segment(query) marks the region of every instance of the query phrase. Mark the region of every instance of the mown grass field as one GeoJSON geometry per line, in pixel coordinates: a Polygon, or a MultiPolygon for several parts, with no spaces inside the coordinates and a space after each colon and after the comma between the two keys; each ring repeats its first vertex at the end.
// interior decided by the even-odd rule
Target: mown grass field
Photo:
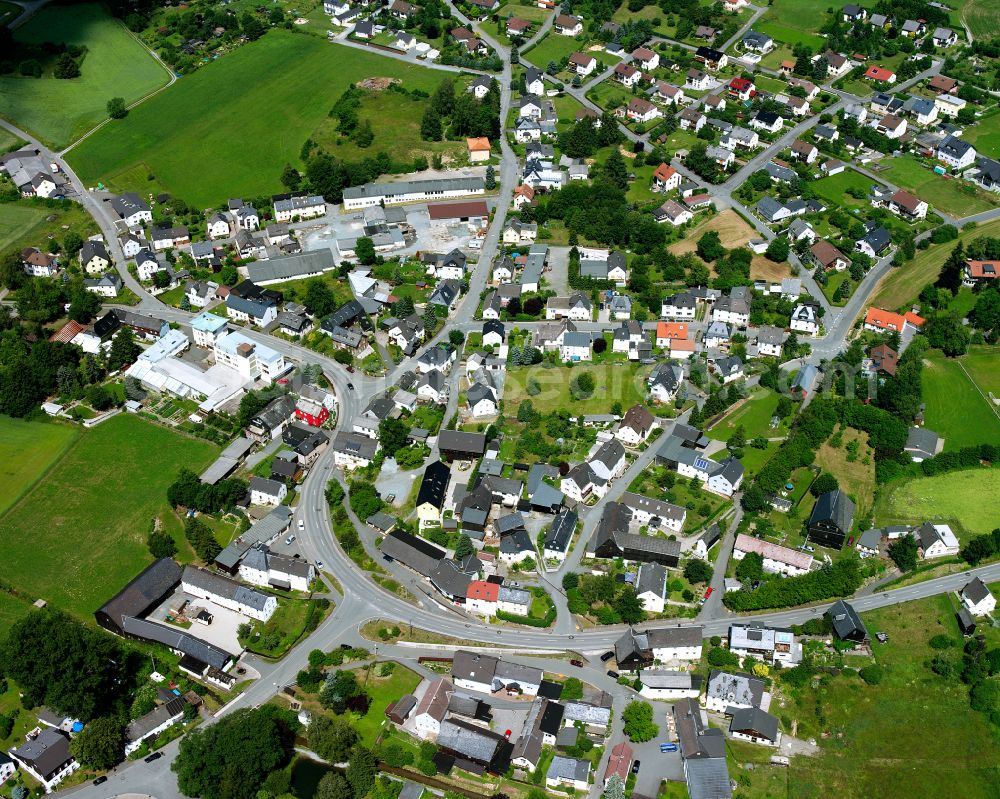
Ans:
{"type": "Polygon", "coordinates": [[[875,520],[877,524],[898,523],[918,524],[927,521],[950,523],[957,536],[964,541],[975,535],[989,532],[1000,525],[995,498],[1000,490],[1000,469],[978,469],[973,471],[956,471],[930,477],[922,477],[892,485],[883,490],[876,505],[875,520]]]}
{"type": "MultiPolygon", "coordinates": [[[[793,25],[783,18],[784,24],[774,22],[760,21],[756,23],[753,29],[771,36],[776,41],[791,45],[804,44],[816,51],[821,49],[825,44],[825,39],[815,34],[807,32],[800,27],[793,25]]],[[[813,19],[813,27],[818,27],[817,23],[813,19]]]]}
{"type": "Polygon", "coordinates": [[[374,667],[364,668],[356,670],[359,683],[372,700],[367,713],[362,717],[357,714],[351,714],[354,719],[354,726],[365,745],[373,745],[385,720],[385,711],[389,704],[396,701],[405,694],[410,693],[421,683],[420,675],[396,663],[391,675],[383,677],[376,676],[374,667]]]}
{"type": "Polygon", "coordinates": [[[0,128],[0,152],[4,153],[12,150],[18,147],[24,143],[23,140],[3,128],[0,128]]]}
{"type": "MultiPolygon", "coordinates": [[[[942,266],[957,243],[956,241],[938,245],[933,245],[925,250],[918,250],[915,259],[899,268],[891,270],[887,277],[882,280],[873,296],[870,304],[892,310],[905,306],[916,300],[920,292],[925,285],[936,280],[942,266]]],[[[963,229],[960,233],[958,241],[965,243],[980,236],[995,237],[1000,235],[1000,219],[969,229],[963,229]]]]}
{"type": "MultiPolygon", "coordinates": [[[[26,23],[17,29],[16,38],[25,42],[38,43],[49,41],[85,45],[88,50],[81,67],[81,77],[69,80],[57,80],[49,74],[39,79],[10,76],[0,77],[0,114],[55,147],[64,147],[107,117],[106,102],[117,95],[131,103],[166,83],[169,77],[166,71],[131,34],[99,4],[44,7],[26,23]]],[[[175,126],[189,115],[175,119],[175,126]]]]}
{"type": "Polygon", "coordinates": [[[0,416],[0,516],[4,513],[39,479],[79,436],[81,428],[71,424],[32,422],[0,416]]]}
{"type": "MultiPolygon", "coordinates": [[[[809,685],[794,692],[786,708],[772,702],[771,713],[799,721],[798,737],[815,736],[820,742],[820,752],[814,757],[794,757],[787,773],[787,791],[772,792],[779,767],[760,764],[750,775],[754,788],[739,794],[754,799],[766,797],[864,799],[910,799],[915,796],[960,796],[964,799],[991,799],[996,796],[996,764],[1000,755],[1000,745],[985,716],[969,708],[968,689],[957,679],[945,680],[933,674],[926,665],[935,653],[926,642],[938,632],[950,635],[961,645],[955,626],[953,600],[944,595],[861,614],[870,632],[885,631],[890,637],[886,644],[873,643],[875,659],[886,670],[881,684],[871,687],[855,676],[824,679],[817,690],[809,685]],[[817,708],[823,715],[825,724],[818,723],[817,708]]],[[[849,665],[860,666],[869,661],[863,658],[848,658],[849,665]]]]}
{"type": "MultiPolygon", "coordinates": [[[[964,135],[970,143],[974,145],[979,153],[995,158],[1000,156],[1000,113],[994,113],[967,129],[964,135]]],[[[1000,17],[1000,8],[997,8],[997,16],[1000,17]]]]}
{"type": "Polygon", "coordinates": [[[980,190],[968,181],[960,181],[937,175],[922,165],[914,157],[906,156],[888,159],[885,163],[889,168],[883,173],[888,181],[915,194],[934,208],[952,216],[959,217],[971,216],[996,207],[997,201],[990,193],[980,190]]]}
{"type": "MultiPolygon", "coordinates": [[[[550,31],[542,39],[538,44],[523,54],[524,58],[540,69],[545,70],[550,62],[560,63],[561,59],[568,56],[577,51],[585,51],[586,45],[579,42],[573,37],[560,35],[550,31]]],[[[606,57],[607,53],[593,53],[592,55],[599,60],[601,56],[606,57]]]]}
{"type": "Polygon", "coordinates": [[[4,578],[27,595],[43,598],[81,618],[86,618],[151,560],[145,541],[153,518],[170,514],[165,491],[183,465],[199,473],[217,456],[218,448],[206,442],[181,435],[125,413],[83,433],[47,473],[44,478],[0,519],[0,543],[4,552],[4,578]]]}
{"type": "Polygon", "coordinates": [[[875,181],[851,169],[847,169],[836,175],[822,178],[811,183],[814,193],[830,205],[856,206],[869,205],[865,200],[855,198],[847,194],[847,189],[858,189],[867,193],[875,181]]]}
{"type": "Polygon", "coordinates": [[[788,427],[787,423],[782,423],[776,428],[770,428],[770,422],[774,415],[780,396],[769,389],[760,389],[752,394],[748,401],[735,411],[724,418],[705,433],[712,439],[727,441],[737,427],[743,426],[748,440],[757,437],[773,438],[783,436],[787,431],[788,427]]]}
{"type": "MultiPolygon", "coordinates": [[[[444,73],[375,54],[326,42],[319,38],[275,29],[261,39],[193,73],[131,112],[126,119],[108,126],[83,142],[68,155],[83,181],[93,184],[99,179],[119,190],[154,185],[169,191],[197,207],[207,207],[229,197],[266,194],[283,190],[278,178],[285,163],[298,164],[302,145],[325,119],[334,103],[348,86],[367,77],[399,78],[405,87],[434,91],[444,73]]],[[[371,155],[378,151],[377,141],[369,150],[371,155]]]]}
{"type": "Polygon", "coordinates": [[[12,203],[0,203],[0,254],[10,250],[20,250],[29,246],[36,246],[40,249],[51,249],[50,235],[61,242],[71,229],[85,239],[99,230],[92,217],[77,203],[68,203],[66,208],[47,208],[40,199],[22,199],[12,203]],[[69,226],[65,231],[62,226],[69,226]]]}
{"type": "Polygon", "coordinates": [[[973,380],[985,394],[991,393],[1000,398],[1000,354],[1000,347],[975,346],[970,348],[967,354],[960,359],[962,364],[973,380]]]}
{"type": "Polygon", "coordinates": [[[562,409],[574,414],[607,413],[616,401],[621,403],[625,410],[646,398],[646,378],[651,368],[632,363],[614,362],[606,364],[581,363],[569,368],[546,368],[539,366],[513,369],[508,371],[504,387],[504,402],[510,413],[514,413],[521,401],[530,398],[536,408],[549,412],[562,409]],[[571,393],[571,383],[586,371],[594,377],[595,389],[590,397],[578,399],[571,393]],[[528,382],[533,379],[538,382],[541,392],[533,396],[527,392],[528,382]]]}
{"type": "Polygon", "coordinates": [[[996,389],[997,360],[980,351],[974,357],[974,371],[967,371],[965,364],[967,356],[947,358],[939,351],[930,349],[925,356],[922,378],[923,398],[926,405],[925,416],[926,426],[945,438],[945,450],[954,450],[988,441],[995,442],[1000,441],[1000,418],[984,396],[988,391],[996,389]],[[974,381],[972,374],[984,376],[990,388],[979,386],[974,381]]]}
{"type": "Polygon", "coordinates": [[[832,5],[826,0],[774,0],[770,5],[770,12],[762,19],[763,24],[773,23],[809,33],[813,33],[827,21],[827,11],[832,5]]]}

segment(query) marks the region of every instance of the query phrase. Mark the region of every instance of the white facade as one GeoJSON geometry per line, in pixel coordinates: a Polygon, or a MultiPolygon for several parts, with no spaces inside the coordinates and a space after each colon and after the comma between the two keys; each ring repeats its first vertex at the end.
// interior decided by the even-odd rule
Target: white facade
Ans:
{"type": "Polygon", "coordinates": [[[287,365],[283,356],[274,350],[249,338],[238,332],[232,332],[214,341],[214,351],[216,362],[234,369],[249,380],[260,380],[272,382],[287,370],[287,365]]]}
{"type": "MultiPolygon", "coordinates": [[[[217,594],[205,588],[186,582],[182,582],[182,588],[184,592],[196,597],[210,601],[220,606],[237,612],[254,619],[265,622],[270,619],[277,608],[277,598],[272,595],[268,595],[261,610],[244,603],[240,600],[217,594]]],[[[243,589],[256,594],[260,593],[252,589],[243,589]]]]}

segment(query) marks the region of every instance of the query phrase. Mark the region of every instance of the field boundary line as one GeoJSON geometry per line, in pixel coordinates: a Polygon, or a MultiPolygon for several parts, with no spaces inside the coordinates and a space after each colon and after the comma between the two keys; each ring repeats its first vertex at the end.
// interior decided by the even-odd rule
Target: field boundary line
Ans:
{"type": "Polygon", "coordinates": [[[48,475],[69,453],[84,437],[84,430],[79,430],[75,436],[67,442],[50,464],[50,465],[27,486],[22,491],[13,501],[9,507],[0,517],[0,519],[6,519],[38,486],[48,475]]]}
{"type": "Polygon", "coordinates": [[[983,398],[993,414],[1000,420],[1000,413],[994,403],[992,403],[987,395],[982,390],[961,361],[958,361],[958,364],[966,376],[983,398]]]}
{"type": "MultiPolygon", "coordinates": [[[[173,85],[177,80],[177,74],[165,64],[162,59],[119,19],[113,18],[130,37],[137,42],[142,49],[147,53],[151,59],[168,73],[168,82],[141,97],[126,107],[129,112],[142,103],[173,85]]],[[[74,141],[56,155],[62,157],[80,143],[114,120],[108,117],[74,141]]]]}

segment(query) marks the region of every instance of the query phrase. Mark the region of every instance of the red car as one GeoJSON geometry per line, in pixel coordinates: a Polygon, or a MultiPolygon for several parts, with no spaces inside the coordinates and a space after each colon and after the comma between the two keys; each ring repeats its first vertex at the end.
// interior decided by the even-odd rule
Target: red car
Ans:
{"type": "Polygon", "coordinates": [[[713,592],[713,590],[710,586],[706,591],[700,603],[703,604],[706,602],[713,592]]]}

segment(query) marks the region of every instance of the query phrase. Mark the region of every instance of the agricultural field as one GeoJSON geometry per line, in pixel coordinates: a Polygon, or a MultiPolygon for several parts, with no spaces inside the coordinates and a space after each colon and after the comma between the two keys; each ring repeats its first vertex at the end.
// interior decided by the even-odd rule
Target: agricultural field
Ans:
{"type": "Polygon", "coordinates": [[[995,497],[1000,488],[1000,469],[979,469],[974,472],[960,471],[896,482],[884,487],[875,506],[875,523],[880,524],[902,523],[917,524],[927,521],[949,523],[960,540],[966,541],[972,536],[989,532],[1000,525],[995,504],[985,501],[983,497],[995,497]]]}
{"type": "Polygon", "coordinates": [[[834,447],[829,440],[818,449],[815,460],[815,465],[836,477],[841,488],[854,499],[857,509],[854,517],[860,519],[872,509],[876,484],[873,451],[869,445],[867,434],[850,428],[843,431],[842,442],[839,447],[834,447]]]}
{"type": "MultiPolygon", "coordinates": [[[[16,588],[31,596],[41,597],[79,617],[87,618],[111,595],[131,579],[150,559],[145,540],[154,517],[174,518],[166,502],[166,489],[183,465],[199,472],[217,456],[217,447],[149,423],[133,415],[122,414],[82,434],[73,446],[58,459],[39,483],[3,515],[0,525],[0,542],[4,550],[4,577],[16,588]]],[[[167,524],[176,535],[180,524],[167,524]]]]}
{"type": "Polygon", "coordinates": [[[30,489],[65,452],[79,436],[80,428],[69,424],[55,423],[31,422],[0,416],[0,463],[4,464],[0,469],[0,515],[6,512],[26,491],[30,489]]]}
{"type": "Polygon", "coordinates": [[[997,363],[995,351],[991,360],[986,354],[990,348],[981,348],[973,357],[974,367],[969,371],[965,365],[966,357],[947,358],[938,350],[929,350],[925,356],[922,378],[923,398],[926,405],[925,424],[945,439],[944,446],[946,450],[954,450],[988,441],[1000,441],[1000,416],[996,407],[989,402],[987,392],[997,390],[997,363]],[[972,376],[986,380],[986,385],[980,387],[972,376]]]}
{"type": "Polygon", "coordinates": [[[167,83],[169,76],[165,68],[102,6],[95,4],[44,7],[26,23],[17,29],[16,39],[28,43],[53,41],[86,46],[87,51],[81,66],[81,77],[69,80],[59,80],[48,74],[39,79],[15,76],[0,76],[0,95],[4,98],[2,116],[58,149],[64,147],[107,118],[106,105],[109,99],[119,96],[132,103],[167,83]]]}
{"type": "MultiPolygon", "coordinates": [[[[926,665],[936,652],[927,643],[938,632],[954,636],[956,648],[962,646],[955,627],[953,599],[946,594],[862,614],[868,630],[888,633],[887,644],[872,643],[875,661],[884,668],[884,678],[879,685],[868,685],[859,678],[846,675],[821,679],[818,689],[809,684],[799,689],[782,688],[781,705],[773,702],[771,711],[784,719],[797,721],[799,738],[815,737],[821,743],[818,755],[794,757],[788,770],[762,762],[751,771],[731,770],[732,775],[747,776],[752,786],[740,789],[740,795],[754,799],[779,796],[801,799],[835,796],[845,799],[907,799],[919,795],[952,795],[970,799],[986,799],[995,795],[995,763],[1000,755],[1000,747],[985,716],[970,709],[967,688],[957,679],[947,680],[934,675],[926,665]],[[933,712],[933,735],[927,735],[928,713],[933,712]],[[878,752],[877,756],[859,756],[859,752],[878,752]],[[780,771],[787,776],[787,791],[783,788],[784,782],[780,771]]],[[[872,662],[865,658],[847,658],[847,665],[858,667],[872,662]]]]}
{"type": "Polygon", "coordinates": [[[60,242],[71,229],[84,239],[98,232],[98,228],[92,217],[78,204],[67,201],[64,208],[47,208],[43,201],[35,199],[22,199],[12,203],[0,203],[0,254],[9,250],[21,250],[29,246],[36,246],[42,249],[53,246],[49,243],[52,238],[60,242]]]}
{"type": "Polygon", "coordinates": [[[4,128],[0,128],[0,153],[4,153],[18,149],[25,142],[4,128]]]}
{"type": "Polygon", "coordinates": [[[1000,26],[1000,7],[992,0],[967,0],[961,11],[961,18],[971,31],[974,39],[989,39],[995,36],[1000,26]]]}
{"type": "Polygon", "coordinates": [[[298,164],[301,147],[326,118],[336,99],[354,82],[371,77],[399,78],[405,88],[432,91],[440,84],[440,75],[428,68],[333,44],[314,37],[275,29],[265,37],[192,74],[131,112],[125,120],[107,126],[72,150],[70,160],[83,181],[93,184],[100,180],[119,190],[143,186],[168,191],[197,207],[207,207],[233,196],[254,196],[283,190],[278,178],[285,163],[298,164]],[[188,120],[184,125],[169,124],[176,119],[188,120]],[[238,93],[231,90],[234,84],[243,87],[238,93]],[[196,116],[189,113],[194,107],[201,110],[196,116]]]}
{"type": "Polygon", "coordinates": [[[850,188],[868,193],[874,183],[872,179],[851,169],[845,169],[843,172],[811,182],[810,186],[817,197],[825,201],[830,207],[843,206],[866,206],[870,204],[865,200],[854,198],[846,193],[850,188]]]}
{"type": "Polygon", "coordinates": [[[571,368],[546,368],[541,366],[512,369],[507,373],[504,389],[504,401],[507,408],[516,409],[522,400],[531,399],[535,407],[550,412],[562,409],[574,414],[608,413],[613,402],[620,402],[625,409],[645,400],[647,391],[645,381],[650,369],[633,363],[614,362],[606,364],[576,364],[571,368]],[[574,397],[570,386],[583,372],[593,375],[596,387],[590,397],[580,398],[574,397]],[[533,396],[527,392],[529,380],[537,381],[541,391],[533,396]]]}
{"type": "Polygon", "coordinates": [[[988,192],[979,189],[967,181],[958,181],[937,175],[923,165],[912,156],[907,155],[897,158],[891,158],[882,163],[889,167],[883,173],[888,181],[915,194],[928,203],[935,209],[956,217],[970,216],[989,210],[997,205],[997,199],[988,192]]]}
{"type": "Polygon", "coordinates": [[[977,122],[965,131],[964,136],[982,154],[995,158],[1000,157],[1000,113],[994,113],[977,122]]]}
{"type": "Polygon", "coordinates": [[[980,236],[995,237],[1000,235],[1000,219],[961,231],[957,241],[932,246],[925,250],[918,250],[915,258],[900,269],[893,269],[880,283],[877,291],[873,296],[870,304],[889,309],[900,308],[914,302],[925,285],[936,280],[941,268],[958,241],[966,243],[980,236]]]}

